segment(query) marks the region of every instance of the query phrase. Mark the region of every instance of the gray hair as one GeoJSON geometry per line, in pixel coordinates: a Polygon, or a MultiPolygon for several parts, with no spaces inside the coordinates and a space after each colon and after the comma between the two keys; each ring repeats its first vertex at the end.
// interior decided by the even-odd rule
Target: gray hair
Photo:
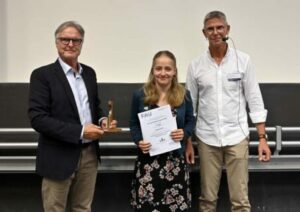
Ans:
{"type": "Polygon", "coordinates": [[[65,29],[69,27],[73,27],[74,28],[79,32],[82,37],[83,40],[85,32],[82,26],[76,22],[74,21],[68,21],[63,23],[56,29],[55,33],[55,37],[57,40],[57,35],[65,29]]]}
{"type": "Polygon", "coordinates": [[[204,26],[208,20],[215,18],[222,19],[226,24],[227,25],[228,25],[227,21],[226,16],[223,12],[219,11],[212,11],[210,12],[205,16],[204,21],[204,26]]]}

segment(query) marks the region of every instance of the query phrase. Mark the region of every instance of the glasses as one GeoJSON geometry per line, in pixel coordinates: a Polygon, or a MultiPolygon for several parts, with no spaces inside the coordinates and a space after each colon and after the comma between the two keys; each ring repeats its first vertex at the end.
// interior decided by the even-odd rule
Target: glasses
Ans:
{"type": "Polygon", "coordinates": [[[57,38],[61,43],[65,45],[69,45],[69,44],[72,40],[72,44],[75,46],[78,46],[82,43],[83,39],[71,38],[66,38],[61,37],[57,38]]]}
{"type": "Polygon", "coordinates": [[[221,25],[217,26],[213,27],[215,26],[210,26],[206,28],[205,27],[205,31],[209,34],[211,34],[215,32],[215,31],[219,33],[222,32],[224,32],[226,27],[227,26],[221,25]]]}

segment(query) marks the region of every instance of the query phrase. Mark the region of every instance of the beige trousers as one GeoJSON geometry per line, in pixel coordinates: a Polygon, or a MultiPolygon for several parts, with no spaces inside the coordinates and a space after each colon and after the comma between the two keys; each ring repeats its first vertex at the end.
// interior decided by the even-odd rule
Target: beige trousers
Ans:
{"type": "Polygon", "coordinates": [[[222,167],[225,166],[227,175],[228,188],[230,193],[231,209],[234,212],[250,212],[250,204],[248,198],[248,160],[249,150],[248,146],[250,140],[246,139],[234,146],[216,147],[205,144],[198,139],[198,150],[200,158],[200,166],[201,188],[201,195],[199,199],[199,208],[201,212],[215,212],[217,204],[218,194],[222,172],[222,167]]]}
{"type": "Polygon", "coordinates": [[[97,174],[97,169],[98,163],[96,155],[91,144],[89,147],[82,149],[81,156],[79,161],[77,170],[66,180],[54,180],[46,178],[43,178],[42,185],[42,195],[44,211],[47,212],[66,212],[67,200],[69,201],[70,208],[72,212],[91,212],[91,205],[93,198],[97,174]]]}

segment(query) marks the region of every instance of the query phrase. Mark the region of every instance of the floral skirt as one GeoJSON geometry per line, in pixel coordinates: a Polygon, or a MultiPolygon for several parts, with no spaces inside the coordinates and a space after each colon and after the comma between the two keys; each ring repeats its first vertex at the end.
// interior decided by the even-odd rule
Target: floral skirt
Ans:
{"type": "Polygon", "coordinates": [[[189,173],[187,165],[183,156],[178,154],[175,152],[171,152],[160,155],[151,157],[147,154],[139,154],[136,161],[135,166],[134,177],[132,183],[132,195],[131,204],[136,211],[147,212],[168,212],[187,211],[191,206],[191,195],[189,179],[189,173]]]}

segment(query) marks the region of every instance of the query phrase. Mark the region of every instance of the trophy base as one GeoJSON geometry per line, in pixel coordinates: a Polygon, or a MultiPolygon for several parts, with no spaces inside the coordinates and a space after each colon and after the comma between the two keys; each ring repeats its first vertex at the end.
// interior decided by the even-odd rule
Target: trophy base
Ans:
{"type": "Polygon", "coordinates": [[[108,128],[104,129],[104,132],[107,133],[115,133],[120,132],[123,130],[120,128],[108,128]]]}

